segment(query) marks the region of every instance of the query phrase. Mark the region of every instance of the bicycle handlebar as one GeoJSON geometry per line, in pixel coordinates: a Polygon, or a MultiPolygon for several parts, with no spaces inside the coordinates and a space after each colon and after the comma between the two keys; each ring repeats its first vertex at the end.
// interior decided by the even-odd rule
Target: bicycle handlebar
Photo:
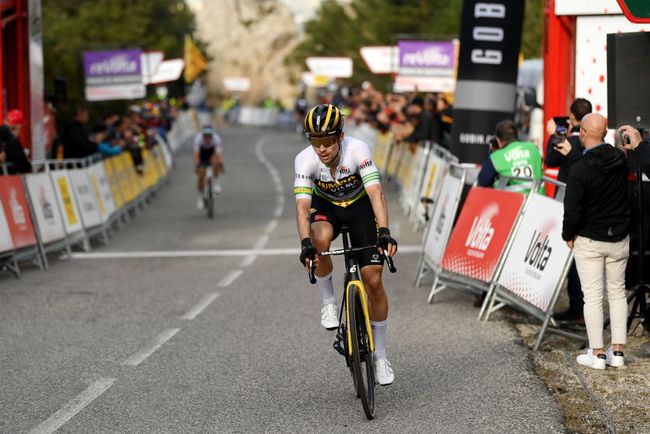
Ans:
{"type": "MultiPolygon", "coordinates": [[[[342,255],[346,253],[355,252],[371,249],[377,248],[378,246],[374,245],[370,246],[356,248],[340,249],[326,251],[318,253],[319,256],[329,256],[342,255]]],[[[308,274],[310,283],[315,285],[316,281],[314,272],[315,272],[315,260],[309,260],[308,274]]],[[[384,257],[388,266],[388,268],[391,273],[395,273],[397,270],[394,264],[392,256],[389,256],[384,249],[384,257]]]]}

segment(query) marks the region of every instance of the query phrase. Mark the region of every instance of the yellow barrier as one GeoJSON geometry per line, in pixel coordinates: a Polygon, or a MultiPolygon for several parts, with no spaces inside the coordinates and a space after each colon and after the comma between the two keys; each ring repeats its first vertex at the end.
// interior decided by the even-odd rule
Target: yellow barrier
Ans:
{"type": "Polygon", "coordinates": [[[117,209],[123,208],[125,202],[124,196],[121,189],[121,181],[120,174],[117,169],[116,157],[112,157],[103,161],[106,174],[113,196],[114,201],[117,209]]]}

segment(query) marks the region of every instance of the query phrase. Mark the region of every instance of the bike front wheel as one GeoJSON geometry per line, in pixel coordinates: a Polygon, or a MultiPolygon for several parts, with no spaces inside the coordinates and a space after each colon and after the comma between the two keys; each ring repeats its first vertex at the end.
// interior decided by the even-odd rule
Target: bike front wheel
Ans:
{"type": "Polygon", "coordinates": [[[214,216],[214,200],[213,181],[211,177],[207,179],[207,184],[205,188],[206,192],[205,204],[207,212],[208,217],[212,219],[214,216]]]}
{"type": "Polygon", "coordinates": [[[347,296],[347,301],[349,312],[350,345],[352,356],[351,367],[357,395],[361,400],[365,415],[369,419],[373,419],[375,414],[375,397],[374,393],[375,385],[374,366],[373,355],[370,348],[370,333],[367,329],[366,318],[363,308],[361,298],[363,293],[357,284],[352,284],[348,287],[347,296]]]}

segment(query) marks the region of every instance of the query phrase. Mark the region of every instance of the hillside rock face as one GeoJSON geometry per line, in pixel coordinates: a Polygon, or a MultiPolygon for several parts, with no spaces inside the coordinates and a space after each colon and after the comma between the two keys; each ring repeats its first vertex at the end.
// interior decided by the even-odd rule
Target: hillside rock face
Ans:
{"type": "Polygon", "coordinates": [[[255,104],[265,98],[279,99],[285,104],[291,105],[298,91],[296,84],[291,84],[292,76],[297,76],[299,71],[288,69],[284,64],[284,59],[300,41],[300,31],[293,19],[291,10],[278,0],[204,0],[196,6],[196,16],[198,28],[198,36],[209,44],[208,52],[214,58],[210,63],[206,81],[210,94],[220,96],[228,95],[223,86],[222,79],[226,77],[248,77],[252,84],[248,92],[241,94],[241,98],[244,103],[255,104]]]}

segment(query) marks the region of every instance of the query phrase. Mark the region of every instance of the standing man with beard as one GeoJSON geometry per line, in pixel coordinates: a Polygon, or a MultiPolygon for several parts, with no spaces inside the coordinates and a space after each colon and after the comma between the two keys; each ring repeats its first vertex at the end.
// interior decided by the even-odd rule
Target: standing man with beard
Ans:
{"type": "Polygon", "coordinates": [[[576,358],[579,364],[595,369],[605,369],[606,365],[619,367],[624,365],[623,347],[626,342],[627,330],[627,301],[625,291],[625,273],[629,252],[629,235],[630,215],[627,196],[628,180],[628,165],[623,151],[604,142],[606,131],[606,120],[601,114],[591,113],[583,118],[580,128],[580,139],[584,149],[582,158],[574,164],[569,175],[564,203],[564,216],[562,237],[573,251],[584,294],[584,317],[590,347],[576,358]],[[603,336],[604,319],[602,302],[605,286],[608,294],[612,346],[605,351],[603,336]]]}

